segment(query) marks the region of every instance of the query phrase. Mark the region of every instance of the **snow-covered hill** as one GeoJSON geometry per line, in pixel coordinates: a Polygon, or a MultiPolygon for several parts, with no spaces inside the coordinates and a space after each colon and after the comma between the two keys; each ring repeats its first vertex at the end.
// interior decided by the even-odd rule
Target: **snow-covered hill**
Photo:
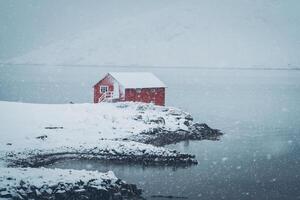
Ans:
{"type": "Polygon", "coordinates": [[[292,2],[271,0],[258,1],[242,0],[228,0],[224,1],[212,0],[191,0],[187,1],[174,1],[143,13],[138,12],[130,16],[111,20],[108,14],[106,23],[102,21],[96,28],[89,30],[78,30],[78,33],[69,36],[47,46],[37,49],[22,56],[8,60],[9,63],[80,65],[132,65],[165,66],[244,67],[254,66],[275,67],[295,66],[300,64],[300,45],[299,32],[300,17],[295,13],[297,5],[293,6],[292,2]]]}
{"type": "Polygon", "coordinates": [[[166,151],[162,148],[158,148],[148,145],[132,142],[123,142],[119,141],[115,142],[115,140],[126,138],[136,135],[142,132],[163,126],[167,129],[174,131],[178,129],[188,130],[188,128],[184,123],[184,117],[186,113],[176,109],[144,104],[126,103],[119,103],[113,104],[109,103],[95,104],[62,104],[58,105],[17,103],[11,102],[0,102],[0,111],[1,130],[0,152],[14,151],[18,152],[33,151],[42,151],[50,153],[58,151],[67,151],[68,148],[81,149],[91,149],[95,147],[102,149],[109,149],[120,150],[120,153],[128,151],[135,151],[138,153],[142,148],[154,153],[166,151]],[[164,124],[154,122],[161,118],[164,118],[164,124]],[[178,115],[184,116],[182,120],[178,120],[178,115]]]}

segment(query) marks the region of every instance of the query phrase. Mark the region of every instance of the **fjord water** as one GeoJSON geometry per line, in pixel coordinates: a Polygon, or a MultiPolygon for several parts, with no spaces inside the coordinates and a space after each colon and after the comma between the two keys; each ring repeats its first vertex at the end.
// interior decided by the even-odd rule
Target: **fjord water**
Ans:
{"type": "Polygon", "coordinates": [[[135,183],[144,190],[144,197],[150,200],[152,195],[171,195],[193,199],[300,199],[300,70],[261,70],[174,68],[158,68],[92,67],[10,66],[0,66],[0,100],[29,102],[34,103],[67,103],[71,101],[77,103],[92,102],[92,85],[108,71],[152,71],[167,84],[167,105],[181,108],[192,114],[196,121],[203,122],[214,128],[222,130],[225,134],[220,141],[202,141],[184,142],[167,147],[195,155],[200,164],[184,168],[180,167],[153,167],[130,164],[124,165],[93,161],[83,161],[71,160],[59,162],[49,167],[97,170],[102,171],[113,170],[118,177],[131,183],[135,183]]]}

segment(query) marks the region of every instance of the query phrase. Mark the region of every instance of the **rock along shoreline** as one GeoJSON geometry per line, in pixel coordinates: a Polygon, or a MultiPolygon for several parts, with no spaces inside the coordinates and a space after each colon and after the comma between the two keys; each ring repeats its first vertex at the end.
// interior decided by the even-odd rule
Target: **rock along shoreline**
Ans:
{"type": "Polygon", "coordinates": [[[74,159],[96,160],[103,161],[126,164],[127,163],[134,163],[144,165],[167,165],[165,166],[175,165],[190,166],[188,165],[198,164],[197,160],[196,160],[194,155],[186,154],[178,154],[174,156],[144,155],[125,155],[97,154],[93,154],[66,152],[60,152],[62,153],[57,153],[40,155],[36,155],[25,159],[11,160],[8,167],[31,167],[35,168],[53,164],[54,163],[61,160],[74,159]]]}
{"type": "Polygon", "coordinates": [[[157,146],[162,146],[176,143],[189,140],[219,140],[220,138],[223,134],[220,130],[210,128],[207,124],[203,123],[196,123],[189,126],[188,125],[188,130],[179,129],[174,131],[167,130],[163,128],[156,128],[140,133],[140,135],[131,137],[130,140],[136,141],[147,144],[151,144],[157,146]]]}
{"type": "Polygon", "coordinates": [[[21,200],[25,199],[44,200],[50,199],[57,200],[80,200],[84,199],[97,200],[111,200],[134,199],[143,199],[141,196],[142,190],[137,188],[136,184],[128,184],[119,179],[117,182],[112,184],[109,180],[105,181],[100,185],[95,184],[95,179],[92,179],[87,182],[82,181],[74,183],[65,183],[61,182],[54,185],[50,186],[46,184],[40,187],[36,187],[35,185],[29,185],[24,182],[20,182],[14,189],[8,191],[4,188],[0,189],[0,198],[7,199],[21,200]]]}
{"type": "Polygon", "coordinates": [[[109,200],[136,199],[141,199],[142,190],[137,188],[136,184],[128,184],[115,176],[112,171],[105,173],[73,170],[69,170],[67,175],[64,170],[40,168],[32,169],[34,168],[10,168],[5,170],[6,175],[0,177],[0,183],[1,187],[0,192],[0,198],[4,199],[23,200],[31,199],[44,200],[48,199],[59,200],[76,200],[89,199],[94,200],[98,199],[109,200]],[[50,177],[46,176],[53,175],[50,177]]]}

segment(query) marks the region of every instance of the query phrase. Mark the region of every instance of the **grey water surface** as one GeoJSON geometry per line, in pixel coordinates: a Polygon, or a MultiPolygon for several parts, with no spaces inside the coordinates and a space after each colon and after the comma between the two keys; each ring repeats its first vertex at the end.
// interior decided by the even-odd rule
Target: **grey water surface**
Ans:
{"type": "Polygon", "coordinates": [[[36,103],[67,103],[71,101],[77,103],[92,102],[92,87],[107,71],[151,71],[167,84],[167,105],[181,108],[191,113],[196,121],[205,122],[210,126],[222,130],[225,134],[220,141],[203,141],[183,142],[166,147],[195,155],[200,164],[184,168],[180,167],[154,167],[130,164],[124,165],[93,161],[87,161],[69,160],[56,163],[50,167],[106,171],[111,169],[120,178],[128,182],[137,184],[147,199],[161,199],[150,197],[154,195],[169,195],[185,197],[189,199],[283,199],[300,199],[300,70],[294,70],[207,69],[187,68],[95,67],[33,66],[10,66],[2,65],[0,69],[0,100],[36,103]]]}

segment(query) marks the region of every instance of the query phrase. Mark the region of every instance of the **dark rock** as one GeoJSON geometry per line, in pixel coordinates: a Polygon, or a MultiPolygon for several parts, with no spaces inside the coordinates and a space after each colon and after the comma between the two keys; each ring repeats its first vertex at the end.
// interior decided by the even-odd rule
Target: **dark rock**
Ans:
{"type": "Polygon", "coordinates": [[[126,184],[120,179],[119,178],[116,182],[117,185],[121,185],[126,184]]]}
{"type": "Polygon", "coordinates": [[[19,184],[21,187],[25,185],[26,183],[22,180],[21,179],[19,184]]]}
{"type": "Polygon", "coordinates": [[[39,188],[33,185],[25,185],[25,181],[20,181],[19,185],[13,188],[9,188],[8,192],[6,187],[0,190],[0,198],[11,198],[15,200],[29,199],[44,200],[48,199],[71,200],[82,200],[86,199],[97,200],[99,199],[104,200],[117,200],[130,198],[137,199],[141,199],[141,190],[137,188],[137,186],[133,184],[128,184],[123,181],[119,179],[115,182],[111,180],[103,180],[99,184],[96,180],[98,179],[92,179],[86,182],[80,181],[74,184],[72,183],[66,183],[60,182],[55,185],[49,186],[45,184],[39,188]]]}
{"type": "Polygon", "coordinates": [[[122,193],[116,193],[114,194],[112,199],[115,200],[122,200],[123,198],[121,194],[122,193]]]}
{"type": "Polygon", "coordinates": [[[0,194],[0,198],[12,198],[13,197],[11,193],[7,191],[1,191],[0,194]]]}
{"type": "Polygon", "coordinates": [[[142,189],[137,189],[136,194],[138,195],[142,195],[142,189]]]}
{"type": "MultiPolygon", "coordinates": [[[[98,179],[92,179],[88,181],[87,184],[89,185],[96,180],[98,179]]],[[[83,185],[85,183],[81,180],[80,179],[79,185],[83,185]]]]}
{"type": "Polygon", "coordinates": [[[185,119],[189,121],[193,121],[193,117],[189,114],[185,116],[185,119]]]}
{"type": "Polygon", "coordinates": [[[217,129],[213,129],[211,128],[206,124],[202,124],[198,123],[190,124],[190,122],[188,121],[183,122],[188,126],[188,130],[184,130],[180,129],[173,131],[166,130],[163,128],[154,128],[141,133],[139,134],[144,137],[135,136],[134,138],[129,138],[132,140],[148,144],[151,144],[157,146],[161,146],[175,143],[188,140],[205,140],[203,139],[212,140],[219,140],[220,136],[224,134],[217,129]]]}
{"type": "Polygon", "coordinates": [[[136,115],[136,117],[135,115],[133,119],[136,120],[142,120],[143,118],[143,116],[141,115],[136,115]]]}
{"type": "Polygon", "coordinates": [[[164,108],[160,111],[165,112],[169,111],[169,108],[166,107],[164,108]]]}
{"type": "Polygon", "coordinates": [[[174,199],[188,199],[188,197],[179,196],[167,195],[152,195],[151,198],[159,198],[174,199]]]}
{"type": "Polygon", "coordinates": [[[185,122],[184,120],[184,125],[189,126],[190,126],[191,122],[190,124],[190,121],[186,120],[185,122]]]}
{"type": "Polygon", "coordinates": [[[127,108],[128,106],[128,104],[118,104],[117,107],[120,108],[127,108]]]}
{"type": "Polygon", "coordinates": [[[63,129],[63,127],[45,127],[45,129],[63,129]]]}
{"type": "Polygon", "coordinates": [[[77,181],[77,185],[80,185],[78,186],[83,185],[84,185],[84,183],[81,179],[78,183],[77,181]]]}
{"type": "Polygon", "coordinates": [[[120,191],[121,195],[124,196],[128,196],[128,190],[126,188],[122,188],[120,191]]]}
{"type": "Polygon", "coordinates": [[[68,199],[68,193],[67,195],[66,191],[61,190],[57,190],[55,194],[54,192],[54,198],[57,199],[68,199]]]}
{"type": "Polygon", "coordinates": [[[40,139],[43,140],[47,139],[48,136],[46,135],[43,135],[36,137],[36,139],[40,139]]]}
{"type": "Polygon", "coordinates": [[[163,117],[159,117],[156,119],[152,119],[151,118],[150,123],[160,124],[165,125],[165,119],[163,117]]]}

